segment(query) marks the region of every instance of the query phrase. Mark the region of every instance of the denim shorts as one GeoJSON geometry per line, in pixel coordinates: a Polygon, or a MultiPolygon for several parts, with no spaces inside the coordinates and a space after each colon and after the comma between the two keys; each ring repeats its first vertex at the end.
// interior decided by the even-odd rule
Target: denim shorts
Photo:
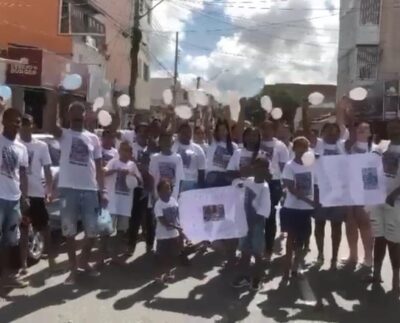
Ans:
{"type": "Polygon", "coordinates": [[[281,228],[282,232],[289,232],[294,235],[296,241],[302,244],[308,240],[311,235],[312,226],[311,221],[311,217],[314,211],[314,210],[291,209],[283,207],[280,212],[281,220],[281,228]]]}
{"type": "Polygon", "coordinates": [[[21,217],[20,204],[19,200],[15,201],[0,199],[0,245],[9,247],[17,246],[19,242],[20,237],[20,233],[19,226],[21,221],[21,217]]]}
{"type": "Polygon", "coordinates": [[[77,233],[77,224],[78,220],[81,220],[87,237],[93,238],[97,236],[98,232],[97,225],[97,219],[99,215],[99,199],[97,191],[84,190],[80,190],[68,188],[60,188],[60,199],[61,209],[60,211],[62,228],[62,232],[65,237],[74,237],[77,233]]]}
{"type": "Polygon", "coordinates": [[[244,253],[250,254],[256,256],[262,256],[265,250],[265,219],[262,219],[256,223],[249,224],[248,232],[246,236],[239,239],[239,250],[244,253]]]}

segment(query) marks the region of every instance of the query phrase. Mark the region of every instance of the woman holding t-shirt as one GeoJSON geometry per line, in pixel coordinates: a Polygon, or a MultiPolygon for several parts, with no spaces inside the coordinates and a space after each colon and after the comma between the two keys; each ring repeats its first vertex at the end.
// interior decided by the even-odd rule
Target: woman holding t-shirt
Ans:
{"type": "Polygon", "coordinates": [[[236,144],[232,142],[230,134],[228,121],[219,119],[216,124],[215,129],[211,143],[207,150],[206,171],[206,186],[211,187],[218,187],[229,186],[231,182],[227,173],[227,167],[231,157],[237,148],[236,144]]]}
{"type": "MultiPolygon", "coordinates": [[[[331,269],[336,269],[337,265],[337,257],[342,235],[342,223],[345,219],[345,208],[341,207],[324,207],[314,214],[315,220],[315,235],[318,251],[318,255],[317,264],[322,265],[324,261],[324,247],[325,227],[326,221],[330,221],[331,225],[332,250],[331,269]]],[[[328,156],[344,154],[345,152],[345,147],[344,140],[340,140],[341,132],[340,127],[336,124],[332,123],[328,123],[323,126],[321,133],[322,135],[322,139],[319,138],[316,146],[314,150],[317,155],[322,156],[328,156]]]]}

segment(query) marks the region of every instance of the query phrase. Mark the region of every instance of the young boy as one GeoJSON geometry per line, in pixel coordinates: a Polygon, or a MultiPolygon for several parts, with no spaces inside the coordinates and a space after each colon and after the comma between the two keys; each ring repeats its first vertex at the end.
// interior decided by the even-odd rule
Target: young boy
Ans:
{"type": "Polygon", "coordinates": [[[111,160],[117,156],[118,152],[116,148],[114,148],[115,142],[115,134],[111,131],[107,129],[105,129],[102,134],[102,157],[104,165],[105,165],[111,160]]]}
{"type": "Polygon", "coordinates": [[[285,166],[282,177],[283,183],[287,190],[287,195],[281,213],[281,222],[282,229],[288,233],[286,247],[286,264],[283,279],[287,281],[292,270],[292,276],[296,277],[298,273],[298,268],[304,257],[305,244],[311,233],[311,216],[317,203],[314,198],[314,171],[313,166],[304,166],[302,160],[303,154],[309,150],[310,142],[304,137],[296,137],[293,142],[294,159],[288,162],[285,166]],[[294,252],[295,258],[293,263],[293,254],[294,252]]]}
{"type": "Polygon", "coordinates": [[[156,280],[162,283],[166,283],[174,278],[171,272],[173,265],[177,263],[179,257],[182,251],[182,230],[179,225],[179,212],[177,200],[172,195],[172,186],[170,181],[166,179],[161,179],[157,186],[157,190],[159,198],[155,204],[154,211],[157,221],[156,228],[157,250],[157,255],[160,263],[159,264],[160,274],[156,280]]]}
{"type": "MultiPolygon", "coordinates": [[[[133,192],[135,187],[142,181],[140,173],[135,163],[131,160],[132,154],[132,148],[128,142],[122,142],[119,147],[118,154],[120,156],[109,161],[105,168],[105,184],[106,188],[109,193],[109,201],[108,210],[112,215],[115,228],[117,231],[117,240],[121,243],[122,238],[129,228],[129,223],[133,202],[133,192]],[[129,184],[133,182],[133,186],[129,184]]],[[[102,240],[103,242],[103,252],[100,264],[104,264],[105,255],[104,253],[107,246],[108,235],[104,235],[102,240]]],[[[118,262],[117,255],[122,250],[118,250],[112,254],[115,255],[114,261],[118,262]]]]}
{"type": "MultiPolygon", "coordinates": [[[[159,139],[160,153],[152,155],[150,159],[149,172],[153,179],[154,188],[156,189],[161,179],[167,179],[171,182],[172,188],[172,196],[177,200],[180,189],[180,183],[185,179],[183,164],[181,156],[177,153],[173,153],[171,149],[173,144],[172,137],[172,133],[165,132],[160,135],[159,139]]],[[[154,193],[157,195],[157,192],[154,193]]]]}
{"type": "Polygon", "coordinates": [[[269,187],[266,181],[269,177],[269,163],[265,158],[257,157],[252,165],[254,177],[247,178],[238,185],[245,187],[245,199],[244,204],[248,227],[248,235],[240,239],[239,245],[242,255],[239,263],[239,267],[242,273],[233,283],[233,287],[238,288],[251,285],[251,287],[254,291],[258,291],[261,287],[262,269],[262,257],[264,253],[265,245],[265,220],[270,216],[271,201],[269,187]],[[255,259],[255,266],[253,270],[252,278],[250,280],[250,262],[253,255],[255,259]]]}

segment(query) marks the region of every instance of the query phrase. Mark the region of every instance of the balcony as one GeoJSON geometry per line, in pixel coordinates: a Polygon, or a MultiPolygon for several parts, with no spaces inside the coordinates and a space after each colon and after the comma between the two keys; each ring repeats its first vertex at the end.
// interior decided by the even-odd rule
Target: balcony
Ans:
{"type": "Polygon", "coordinates": [[[91,1],[88,0],[82,1],[78,4],[73,2],[62,0],[62,6],[60,12],[60,34],[69,35],[78,35],[101,36],[105,36],[105,25],[100,21],[93,16],[99,13],[93,10],[91,6],[89,5],[91,1]],[[83,6],[81,5],[83,2],[83,6]]]}

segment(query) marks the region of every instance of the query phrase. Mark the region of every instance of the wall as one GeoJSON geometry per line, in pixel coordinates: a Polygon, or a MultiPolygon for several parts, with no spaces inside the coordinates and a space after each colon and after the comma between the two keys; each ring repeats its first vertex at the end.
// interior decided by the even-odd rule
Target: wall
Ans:
{"type": "Polygon", "coordinates": [[[10,7],[5,5],[7,2],[0,4],[0,47],[6,48],[9,42],[40,47],[62,55],[70,55],[72,52],[72,40],[70,37],[60,36],[58,34],[59,0],[22,0],[18,2],[22,5],[20,6],[15,5],[10,7]]]}

